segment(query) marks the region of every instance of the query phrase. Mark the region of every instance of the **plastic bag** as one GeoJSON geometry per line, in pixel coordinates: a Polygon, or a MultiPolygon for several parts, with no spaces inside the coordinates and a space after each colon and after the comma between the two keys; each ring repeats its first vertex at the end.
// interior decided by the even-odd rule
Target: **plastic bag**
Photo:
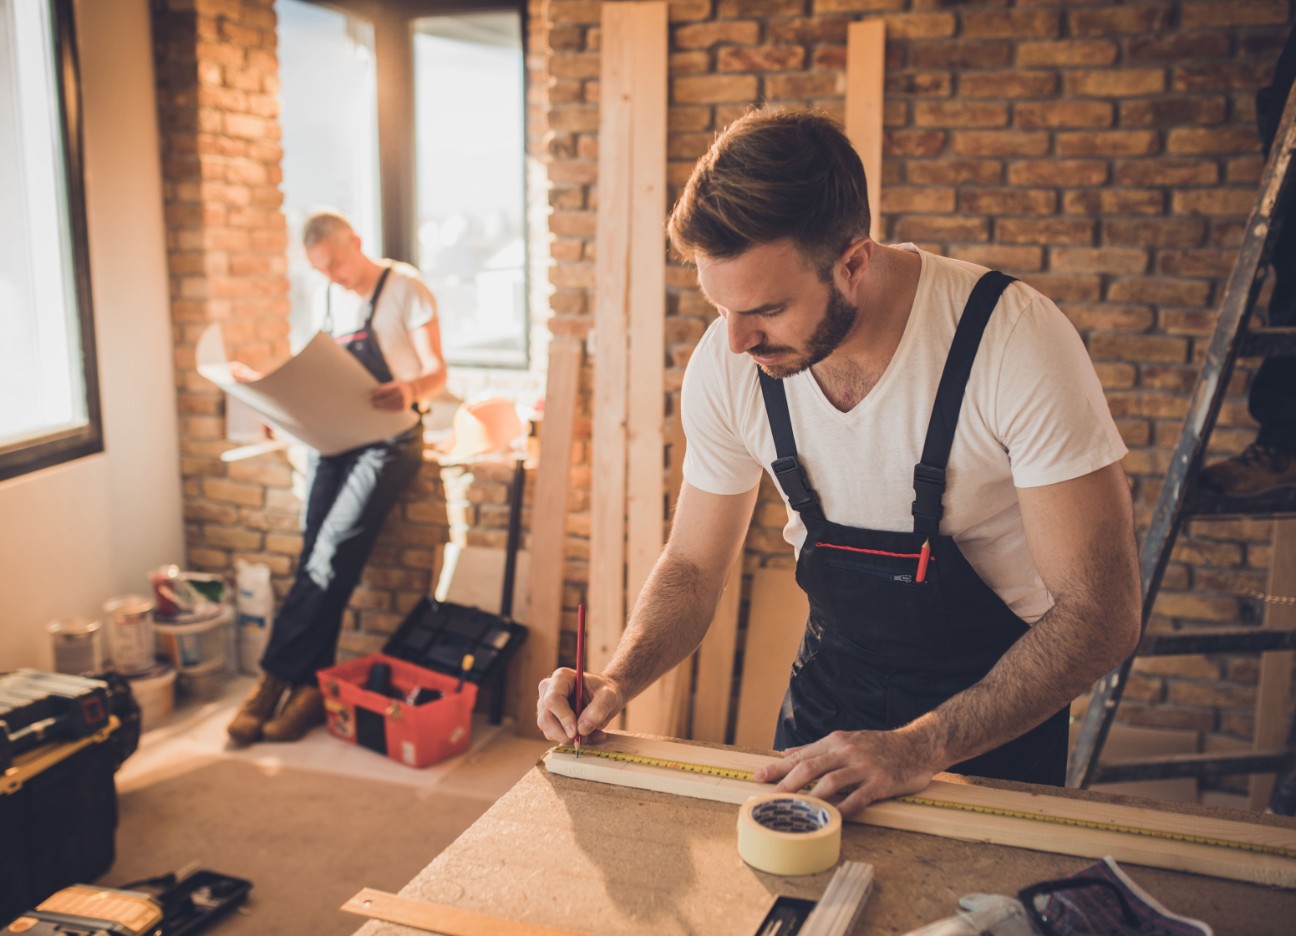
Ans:
{"type": "Polygon", "coordinates": [[[250,675],[260,675],[259,663],[273,624],[274,608],[274,594],[271,582],[271,570],[266,564],[236,559],[237,623],[240,671],[250,675]]]}

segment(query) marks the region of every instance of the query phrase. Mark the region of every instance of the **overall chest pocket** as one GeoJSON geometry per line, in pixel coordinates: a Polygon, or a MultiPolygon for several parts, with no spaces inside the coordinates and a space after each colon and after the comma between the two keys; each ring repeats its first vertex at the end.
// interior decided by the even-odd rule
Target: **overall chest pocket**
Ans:
{"type": "Polygon", "coordinates": [[[819,541],[814,544],[827,567],[842,572],[869,577],[906,585],[921,586],[933,575],[934,567],[929,551],[920,550],[912,552],[875,549],[836,544],[826,541],[819,541]]]}

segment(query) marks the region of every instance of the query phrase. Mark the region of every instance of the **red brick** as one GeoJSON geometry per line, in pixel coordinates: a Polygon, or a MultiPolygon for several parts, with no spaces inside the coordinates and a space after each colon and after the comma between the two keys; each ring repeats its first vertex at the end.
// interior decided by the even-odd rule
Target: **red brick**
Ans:
{"type": "Polygon", "coordinates": [[[1049,245],[1064,244],[1087,245],[1093,242],[1094,223],[1088,219],[1044,218],[1040,219],[1002,219],[997,221],[995,226],[996,240],[1005,243],[1023,243],[1049,245]]]}
{"type": "Polygon", "coordinates": [[[711,15],[712,9],[712,0],[668,0],[668,19],[673,22],[677,21],[698,20],[705,19],[711,15]]]}
{"type": "Polygon", "coordinates": [[[1001,103],[950,101],[916,102],[913,109],[915,125],[955,128],[962,127],[1002,127],[1008,123],[1008,105],[1001,103]]]}
{"type": "Polygon", "coordinates": [[[1064,211],[1069,214],[1112,215],[1130,214],[1159,215],[1165,211],[1165,195],[1161,189],[1134,189],[1102,188],[1068,192],[1064,196],[1064,211]]]}
{"type": "Polygon", "coordinates": [[[585,24],[598,24],[601,20],[602,4],[596,0],[550,0],[548,7],[549,17],[554,24],[580,23],[585,24]]]}
{"type": "Polygon", "coordinates": [[[884,77],[884,90],[888,99],[901,95],[918,95],[932,97],[949,97],[952,91],[952,78],[949,72],[927,71],[887,72],[884,77]]]}
{"type": "Polygon", "coordinates": [[[718,50],[717,57],[717,70],[722,72],[741,71],[782,71],[799,69],[804,66],[805,50],[800,46],[783,45],[781,46],[764,46],[748,48],[740,47],[725,47],[718,50]]]}
{"type": "Polygon", "coordinates": [[[952,148],[956,154],[971,156],[1041,156],[1049,151],[1049,134],[1039,131],[1000,130],[996,131],[955,131],[952,136],[952,148]]]}
{"type": "Polygon", "coordinates": [[[965,213],[997,215],[1035,215],[1052,214],[1056,209],[1057,195],[1052,189],[999,188],[992,189],[964,187],[959,192],[959,210],[965,213]]]}
{"type": "Polygon", "coordinates": [[[1161,97],[1144,100],[1123,101],[1119,103],[1120,124],[1127,127],[1181,127],[1187,125],[1216,125],[1225,119],[1227,107],[1224,97],[1161,97]]]}
{"type": "Polygon", "coordinates": [[[959,76],[960,96],[966,98],[988,97],[1013,99],[1049,97],[1056,94],[1058,85],[1057,73],[1049,71],[1012,70],[993,72],[969,72],[959,76]]]}
{"type": "Polygon", "coordinates": [[[1157,219],[1105,219],[1103,223],[1103,243],[1124,246],[1175,247],[1190,247],[1200,244],[1205,232],[1204,222],[1188,218],[1161,218],[1157,219]]]}
{"type": "Polygon", "coordinates": [[[1218,166],[1214,161],[1177,158],[1121,160],[1115,164],[1115,182],[1124,185],[1149,185],[1180,186],[1213,184],[1218,181],[1219,173],[1218,166]]]}
{"type": "Polygon", "coordinates": [[[1037,161],[1022,161],[1010,163],[1008,169],[1008,181],[1015,185],[1099,185],[1107,181],[1108,175],[1107,163],[1099,160],[1076,160],[1045,159],[1037,161]]]}
{"type": "Polygon", "coordinates": [[[1107,40],[1084,40],[1070,39],[1054,41],[1022,42],[1016,48],[1016,64],[1022,67],[1059,67],[1093,65],[1109,65],[1116,61],[1119,49],[1115,42],[1107,40]]]}
{"type": "Polygon", "coordinates": [[[747,45],[754,45],[760,38],[760,24],[753,21],[699,23],[679,27],[674,30],[674,45],[680,49],[708,48],[719,43],[729,43],[747,45]]]}
{"type": "Polygon", "coordinates": [[[915,157],[934,156],[944,149],[948,134],[943,131],[931,130],[887,130],[884,136],[884,154],[888,157],[915,157]]]}
{"type": "Polygon", "coordinates": [[[843,95],[845,89],[845,72],[809,72],[769,75],[764,80],[765,96],[772,100],[809,99],[843,95]]]}
{"type": "Polygon", "coordinates": [[[1102,293],[1102,278],[1095,275],[1067,275],[1044,273],[1038,273],[1029,277],[1029,283],[1055,302],[1080,301],[1097,301],[1102,293]]]}
{"type": "Polygon", "coordinates": [[[722,101],[755,101],[757,96],[757,79],[752,75],[705,75],[674,79],[671,83],[672,90],[671,99],[679,104],[715,104],[722,101]]]}
{"type": "Polygon", "coordinates": [[[816,16],[816,17],[786,20],[773,20],[767,22],[767,39],[774,43],[804,43],[815,44],[827,42],[840,43],[846,42],[849,20],[838,17],[827,18],[816,16]]]}
{"type": "Polygon", "coordinates": [[[1023,273],[1041,270],[1043,263],[1043,250],[1035,246],[1013,246],[994,244],[985,245],[966,244],[952,247],[947,255],[994,269],[998,269],[1014,273],[1023,273]]]}
{"type": "Polygon", "coordinates": [[[917,12],[894,15],[886,17],[886,35],[889,40],[912,39],[928,39],[954,36],[958,19],[950,12],[917,12]]]}
{"type": "Polygon", "coordinates": [[[1221,277],[1228,276],[1232,269],[1236,256],[1234,251],[1200,249],[1194,250],[1165,251],[1158,255],[1157,273],[1191,277],[1221,277]]]}
{"type": "Polygon", "coordinates": [[[1186,2],[1182,4],[1181,21],[1183,29],[1195,29],[1209,27],[1216,27],[1268,25],[1289,25],[1290,6],[1287,0],[1231,0],[1227,3],[1216,3],[1209,2],[1186,2]]]}
{"type": "Polygon", "coordinates": [[[1109,37],[1121,35],[1143,36],[1160,32],[1170,25],[1173,14],[1171,4],[1143,4],[1136,7],[1106,7],[1102,9],[1069,10],[1067,14],[1070,35],[1081,37],[1109,37]]]}
{"type": "Polygon", "coordinates": [[[1113,103],[1101,101],[1057,101],[1053,102],[1026,102],[1015,105],[1016,126],[1025,129],[1091,127],[1107,127],[1112,125],[1115,109],[1113,103]]]}
{"type": "Polygon", "coordinates": [[[1172,335],[1189,335],[1201,337],[1208,337],[1214,333],[1217,324],[1218,314],[1213,310],[1200,310],[1162,309],[1159,316],[1160,328],[1164,333],[1172,335]]]}
{"type": "Polygon", "coordinates": [[[1038,10],[1011,10],[1007,11],[968,11],[963,14],[963,34],[970,38],[1011,38],[1024,37],[1034,39],[1050,38],[1058,35],[1060,27],[1060,18],[1057,12],[1038,10]]]}
{"type": "MultiPolygon", "coordinates": [[[[704,74],[710,72],[710,56],[708,52],[699,50],[690,52],[677,52],[669,54],[668,73],[674,76],[693,74],[704,74]]],[[[589,86],[594,86],[595,82],[590,82],[589,86]]]]}
{"type": "Polygon", "coordinates": [[[1000,42],[971,42],[961,39],[945,41],[936,40],[914,44],[909,50],[910,66],[916,68],[981,69],[1006,67],[1011,63],[1012,45],[1000,42]]]}
{"type": "Polygon", "coordinates": [[[905,0],[813,0],[813,13],[817,15],[837,13],[871,12],[903,9],[906,5],[905,0]]]}
{"type": "Polygon", "coordinates": [[[1257,201],[1255,189],[1245,188],[1215,188],[1172,192],[1172,211],[1177,214],[1192,214],[1214,216],[1248,216],[1257,201]]]}
{"type": "Polygon", "coordinates": [[[822,45],[815,49],[809,69],[816,71],[845,71],[847,63],[846,47],[842,45],[822,45]]]}
{"type": "MultiPolygon", "coordinates": [[[[1183,394],[1191,392],[1200,374],[1200,369],[1194,366],[1177,364],[1156,364],[1144,362],[1140,364],[1142,386],[1147,389],[1160,390],[1168,390],[1183,394]]],[[[1190,561],[1198,562],[1200,558],[1193,556],[1190,561]]],[[[1176,428],[1176,442],[1178,437],[1176,428]]]]}
{"type": "Polygon", "coordinates": [[[1065,132],[1057,134],[1056,151],[1060,156],[1103,156],[1108,157],[1150,155],[1158,153],[1160,144],[1157,133],[1150,131],[1128,130],[1109,130],[1093,132],[1065,132]]]}
{"type": "Polygon", "coordinates": [[[1211,284],[1200,281],[1158,277],[1141,277],[1113,280],[1108,289],[1108,298],[1114,301],[1146,302],[1161,306],[1206,306],[1211,298],[1211,284]]]}
{"type": "Polygon", "coordinates": [[[988,239],[988,225],[985,219],[977,218],[908,216],[899,219],[894,226],[895,239],[902,241],[984,241],[988,239]]]}
{"type": "Polygon", "coordinates": [[[1206,65],[1178,67],[1172,70],[1170,88],[1175,91],[1200,92],[1214,92],[1231,91],[1242,92],[1246,103],[1235,111],[1235,118],[1251,121],[1249,112],[1251,104],[1250,94],[1257,87],[1268,82],[1271,71],[1270,65],[1256,62],[1223,62],[1206,65]]]}
{"type": "Polygon", "coordinates": [[[1250,183],[1254,188],[1259,181],[1265,164],[1257,153],[1253,156],[1245,156],[1226,160],[1225,180],[1232,183],[1250,183]]]}
{"type": "Polygon", "coordinates": [[[718,0],[715,14],[718,19],[737,19],[755,17],[799,16],[804,12],[805,0],[718,0]]]}
{"type": "Polygon", "coordinates": [[[1079,331],[1096,330],[1110,332],[1141,333],[1151,330],[1155,324],[1155,315],[1149,306],[1138,304],[1103,303],[1090,304],[1081,303],[1067,303],[1059,306],[1079,331]]]}
{"type": "Polygon", "coordinates": [[[1050,250],[1050,269],[1055,272],[1076,273],[1141,274],[1147,269],[1148,256],[1146,251],[1126,248],[1098,248],[1058,247],[1050,250]]]}
{"type": "Polygon", "coordinates": [[[994,160],[954,159],[941,159],[939,160],[912,160],[905,163],[906,181],[916,184],[941,185],[957,185],[968,183],[992,185],[1002,181],[1002,163],[994,160]]]}
{"type": "Polygon", "coordinates": [[[1213,128],[1172,128],[1167,135],[1167,152],[1174,154],[1218,154],[1233,155],[1255,152],[1259,149],[1258,137],[1254,126],[1233,125],[1213,128]]]}
{"type": "Polygon", "coordinates": [[[888,214],[907,213],[952,213],[955,208],[955,193],[953,188],[937,186],[892,186],[885,189],[883,194],[885,210],[888,214]]]}

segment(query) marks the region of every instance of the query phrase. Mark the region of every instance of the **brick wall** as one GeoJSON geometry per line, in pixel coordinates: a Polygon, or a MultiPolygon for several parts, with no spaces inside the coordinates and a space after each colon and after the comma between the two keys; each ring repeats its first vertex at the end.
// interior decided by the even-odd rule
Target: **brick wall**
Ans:
{"type": "MultiPolygon", "coordinates": [[[[300,545],[303,452],[270,454],[226,464],[219,457],[226,449],[223,395],[195,371],[194,349],[200,333],[211,323],[220,322],[230,355],[258,369],[273,366],[289,356],[289,313],[285,220],[282,209],[274,0],[158,0],[153,15],[178,406],[180,421],[187,568],[233,576],[236,557],[269,565],[279,597],[289,588],[300,545]]],[[[473,499],[499,496],[489,482],[481,493],[464,484],[448,505],[439,465],[430,459],[389,520],[345,617],[341,646],[343,656],[377,650],[431,584],[455,516],[462,525],[475,521],[473,499]]]]}
{"type": "MultiPolygon", "coordinates": [[[[925,2],[921,0],[670,0],[668,172],[672,200],[717,131],[756,103],[815,107],[842,118],[846,27],[854,18],[884,17],[888,26],[882,213],[885,242],[912,241],[927,249],[1002,269],[1031,283],[1056,300],[1084,337],[1126,444],[1139,526],[1147,526],[1254,195],[1261,166],[1252,93],[1267,81],[1294,13],[1289,0],[1109,2],[925,2]]],[[[597,164],[599,3],[592,0],[550,0],[550,143],[553,331],[583,335],[590,328],[597,164]]],[[[1269,554],[1269,523],[1238,521],[1193,525],[1180,540],[1151,626],[1162,628],[1260,619],[1258,602],[1237,597],[1235,583],[1263,589],[1269,554]]],[[[1211,746],[1229,746],[1250,738],[1256,675],[1254,658],[1195,657],[1141,664],[1121,713],[1131,724],[1193,729],[1211,746]]],[[[672,412],[688,353],[713,315],[688,268],[668,268],[668,383],[672,412]]],[[[767,484],[747,544],[747,567],[792,561],[780,534],[785,512],[767,484]]],[[[1232,455],[1251,439],[1243,392],[1250,371],[1238,372],[1214,438],[1214,452],[1232,455]]],[[[581,505],[572,525],[578,537],[589,527],[581,505]]],[[[588,425],[581,425],[582,459],[588,461],[588,425]]]]}

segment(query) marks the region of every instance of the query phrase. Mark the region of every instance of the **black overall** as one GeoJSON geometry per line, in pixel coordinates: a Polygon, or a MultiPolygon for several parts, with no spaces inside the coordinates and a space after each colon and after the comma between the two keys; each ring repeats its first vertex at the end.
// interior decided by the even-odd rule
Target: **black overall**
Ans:
{"type": "MultiPolygon", "coordinates": [[[[392,438],[335,455],[315,457],[304,522],[303,545],[294,582],[273,625],[261,666],[268,673],[296,685],[314,683],[316,670],[334,663],[343,614],[387,515],[417,474],[422,463],[422,427],[418,425],[392,438]]],[[[366,321],[359,330],[335,338],[382,384],[394,379],[372,327],[378,301],[391,267],[386,268],[371,295],[366,321]]],[[[331,308],[326,313],[324,330],[332,331],[331,308]]]]}
{"type": "MultiPolygon", "coordinates": [[[[816,741],[834,730],[886,730],[903,726],[981,679],[1028,628],[978,576],[951,537],[939,534],[946,467],[967,381],[988,319],[1011,277],[990,271],[976,283],[957,327],[938,388],[921,458],[914,471],[913,533],[847,527],[827,520],[797,456],[783,383],[760,372],[760,383],[778,458],[772,466],[780,486],[808,530],[796,568],[797,582],[809,597],[810,613],[780,715],[775,744],[779,750],[816,741]],[[930,556],[923,581],[916,581],[921,546],[929,540],[930,556]]],[[[1064,781],[1068,734],[1068,711],[1062,710],[1022,737],[949,769],[959,773],[1056,785],[1064,781]]]]}

